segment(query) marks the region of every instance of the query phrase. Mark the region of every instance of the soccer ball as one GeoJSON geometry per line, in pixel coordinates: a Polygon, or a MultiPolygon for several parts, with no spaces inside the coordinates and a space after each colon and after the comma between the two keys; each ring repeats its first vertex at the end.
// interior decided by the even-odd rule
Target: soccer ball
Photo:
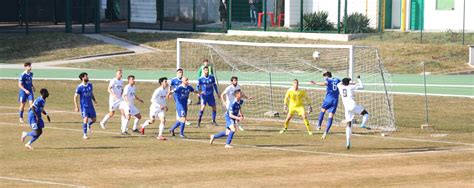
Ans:
{"type": "Polygon", "coordinates": [[[314,60],[318,60],[320,57],[320,52],[318,51],[314,51],[312,55],[312,56],[314,60]]]}
{"type": "Polygon", "coordinates": [[[189,98],[187,102],[189,106],[190,105],[192,104],[192,100],[190,99],[189,98]]]}

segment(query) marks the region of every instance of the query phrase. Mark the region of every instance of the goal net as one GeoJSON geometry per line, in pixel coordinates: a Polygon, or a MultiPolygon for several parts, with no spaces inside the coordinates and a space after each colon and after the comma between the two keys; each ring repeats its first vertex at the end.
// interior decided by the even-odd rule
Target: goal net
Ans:
{"type": "MultiPolygon", "coordinates": [[[[277,121],[283,121],[286,116],[284,110],[284,97],[286,92],[292,85],[293,79],[299,79],[300,88],[306,90],[314,112],[308,115],[312,126],[316,125],[320,108],[326,93],[326,88],[310,84],[309,81],[323,82],[322,72],[331,71],[334,77],[342,78],[347,77],[355,78],[359,74],[364,84],[364,90],[356,91],[355,100],[367,110],[371,116],[367,124],[372,128],[388,131],[395,131],[392,96],[389,92],[390,75],[385,71],[377,49],[370,47],[346,45],[285,44],[281,43],[260,43],[190,39],[179,39],[177,41],[177,68],[184,68],[184,76],[188,76],[193,86],[197,83],[197,72],[202,63],[203,59],[208,59],[214,70],[214,76],[218,79],[219,92],[229,85],[231,76],[237,76],[243,92],[252,98],[246,101],[243,109],[246,118],[277,121]]],[[[193,118],[197,117],[199,106],[194,104],[197,100],[196,96],[190,97],[193,102],[188,108],[188,117],[193,118]]],[[[344,120],[344,109],[341,99],[334,119],[337,124],[344,120]]],[[[219,118],[223,114],[225,109],[216,95],[219,118]]],[[[206,107],[204,118],[210,120],[210,108],[206,107]]],[[[361,122],[361,116],[356,116],[353,123],[357,124],[361,122]]],[[[299,117],[292,120],[298,122],[302,121],[299,117]]]]}

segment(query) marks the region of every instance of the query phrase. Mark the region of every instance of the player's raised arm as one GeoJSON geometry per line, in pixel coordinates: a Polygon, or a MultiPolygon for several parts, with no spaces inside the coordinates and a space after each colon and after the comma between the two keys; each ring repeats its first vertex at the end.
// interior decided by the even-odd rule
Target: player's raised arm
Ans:
{"type": "Polygon", "coordinates": [[[286,95],[285,93],[284,104],[284,108],[286,112],[288,108],[289,94],[290,96],[290,90],[287,90],[286,95]]]}
{"type": "Polygon", "coordinates": [[[355,85],[355,89],[358,90],[364,89],[363,83],[362,82],[359,75],[358,77],[357,75],[357,81],[355,85]]]}
{"type": "Polygon", "coordinates": [[[231,86],[227,86],[229,87],[226,87],[224,91],[221,93],[220,98],[222,102],[222,104],[225,104],[225,96],[228,92],[231,86]]]}

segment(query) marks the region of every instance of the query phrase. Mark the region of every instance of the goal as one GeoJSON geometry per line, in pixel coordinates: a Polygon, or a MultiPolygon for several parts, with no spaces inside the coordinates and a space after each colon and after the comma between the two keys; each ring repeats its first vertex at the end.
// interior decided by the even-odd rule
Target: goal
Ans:
{"type": "MultiPolygon", "coordinates": [[[[197,79],[197,71],[204,59],[208,59],[214,70],[214,75],[217,79],[220,91],[230,84],[231,76],[237,76],[244,93],[253,99],[246,100],[243,109],[247,118],[260,120],[283,121],[286,116],[283,102],[286,91],[290,88],[294,79],[299,79],[300,88],[306,90],[311,100],[314,112],[308,116],[313,126],[317,121],[319,109],[325,96],[325,87],[316,86],[309,83],[312,79],[318,82],[323,82],[322,72],[331,71],[334,77],[342,78],[347,77],[355,78],[359,74],[364,83],[364,90],[357,91],[356,100],[372,115],[367,124],[372,128],[379,129],[386,131],[395,131],[393,107],[393,97],[390,93],[390,76],[385,70],[377,49],[372,47],[347,45],[294,44],[274,43],[263,43],[190,39],[177,38],[177,68],[183,68],[185,76],[189,77],[194,87],[197,79]]],[[[335,118],[336,125],[344,119],[344,112],[341,100],[335,118]]],[[[199,106],[193,104],[188,107],[189,117],[194,119],[197,115],[199,106]]],[[[219,99],[218,104],[218,114],[224,113],[224,108],[219,99]]],[[[357,124],[362,121],[357,116],[353,123],[357,124]]],[[[194,103],[198,98],[194,96],[190,98],[194,103]]],[[[210,107],[205,114],[210,114],[210,107]]],[[[300,118],[293,121],[301,121],[300,118]]]]}

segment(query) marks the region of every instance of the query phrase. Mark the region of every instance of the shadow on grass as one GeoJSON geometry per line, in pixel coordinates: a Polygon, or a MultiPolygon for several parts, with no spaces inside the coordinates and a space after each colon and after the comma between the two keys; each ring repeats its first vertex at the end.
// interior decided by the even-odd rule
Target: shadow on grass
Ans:
{"type": "Polygon", "coordinates": [[[66,147],[60,148],[50,147],[46,147],[42,149],[52,149],[57,150],[61,149],[68,150],[94,150],[98,149],[96,150],[105,149],[115,149],[130,148],[128,147],[122,147],[106,146],[96,146],[92,147],[66,147]]]}
{"type": "Polygon", "coordinates": [[[269,145],[263,144],[264,145],[260,144],[259,145],[255,145],[255,147],[278,147],[276,148],[281,147],[295,147],[310,146],[314,146],[316,145],[304,144],[279,144],[281,145],[275,144],[267,144],[269,145]]]}
{"type": "Polygon", "coordinates": [[[406,153],[419,152],[426,152],[439,151],[443,151],[450,150],[450,148],[446,148],[428,147],[408,148],[399,147],[391,148],[385,147],[381,147],[383,148],[365,148],[368,150],[382,150],[388,152],[406,153]]]}

